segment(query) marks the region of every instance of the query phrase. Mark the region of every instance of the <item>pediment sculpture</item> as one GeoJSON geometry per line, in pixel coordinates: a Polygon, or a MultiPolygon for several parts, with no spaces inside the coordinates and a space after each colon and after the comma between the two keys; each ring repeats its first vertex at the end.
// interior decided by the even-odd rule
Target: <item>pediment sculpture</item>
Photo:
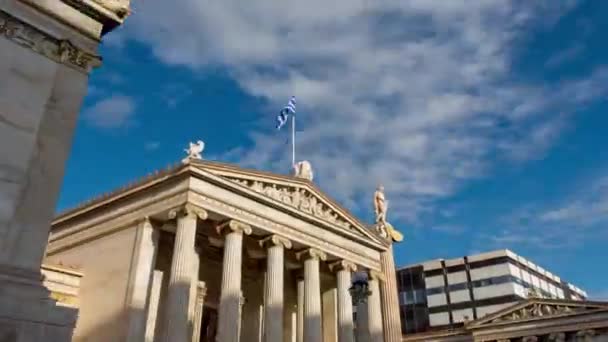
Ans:
{"type": "Polygon", "coordinates": [[[273,199],[323,220],[339,226],[351,231],[356,231],[352,224],[345,219],[326,204],[319,198],[312,193],[305,189],[301,188],[282,185],[256,180],[249,180],[229,177],[228,179],[232,181],[273,199]]]}
{"type": "Polygon", "coordinates": [[[553,305],[545,303],[532,303],[529,305],[514,311],[508,313],[493,320],[492,323],[498,322],[502,322],[522,320],[531,318],[535,318],[546,317],[554,315],[567,314],[577,311],[583,310],[585,308],[576,308],[570,307],[566,305],[553,305]]]}

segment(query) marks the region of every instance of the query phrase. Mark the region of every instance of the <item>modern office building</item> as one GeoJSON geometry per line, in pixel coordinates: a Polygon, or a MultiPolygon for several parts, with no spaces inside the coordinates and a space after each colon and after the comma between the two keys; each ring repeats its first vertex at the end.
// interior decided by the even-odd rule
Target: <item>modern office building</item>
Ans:
{"type": "Polygon", "coordinates": [[[446,260],[441,259],[433,260],[401,268],[397,270],[402,328],[403,334],[416,333],[462,325],[465,320],[475,320],[514,304],[528,297],[529,290],[534,290],[537,295],[546,298],[584,300],[588,297],[584,291],[520,256],[508,250],[499,250],[481,254],[446,260]]]}

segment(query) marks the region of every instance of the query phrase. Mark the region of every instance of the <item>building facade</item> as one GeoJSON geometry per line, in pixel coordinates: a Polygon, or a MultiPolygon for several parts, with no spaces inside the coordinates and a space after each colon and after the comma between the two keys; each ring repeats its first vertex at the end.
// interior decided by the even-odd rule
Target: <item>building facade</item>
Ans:
{"type": "Polygon", "coordinates": [[[587,297],[586,293],[577,287],[564,281],[557,276],[526,259],[508,250],[499,250],[481,254],[446,260],[434,260],[398,269],[397,276],[399,290],[400,310],[403,334],[416,333],[458,325],[467,319],[472,320],[478,319],[507,307],[527,297],[529,291],[531,290],[546,298],[577,300],[583,300],[587,297]]]}
{"type": "Polygon", "coordinates": [[[243,169],[227,164],[203,161],[194,158],[59,215],[53,223],[45,261],[47,265],[70,265],[78,269],[78,289],[69,289],[78,297],[65,299],[77,304],[79,311],[73,341],[101,342],[114,341],[216,342],[295,341],[299,342],[344,341],[398,342],[401,338],[395,270],[392,252],[392,241],[375,226],[366,225],[321,192],[309,179],[243,169]],[[370,293],[366,302],[356,308],[360,313],[355,337],[351,293],[351,275],[355,270],[367,273],[370,293]]]}

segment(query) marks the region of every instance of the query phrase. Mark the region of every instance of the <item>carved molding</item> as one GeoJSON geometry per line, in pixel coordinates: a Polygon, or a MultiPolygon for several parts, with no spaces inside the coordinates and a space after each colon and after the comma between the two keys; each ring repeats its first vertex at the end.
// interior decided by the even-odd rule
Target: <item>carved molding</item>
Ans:
{"type": "Polygon", "coordinates": [[[290,249],[292,248],[292,244],[290,240],[284,237],[274,234],[273,234],[259,241],[259,245],[262,247],[267,247],[277,246],[279,245],[284,247],[282,248],[290,249]]]}
{"type": "Polygon", "coordinates": [[[303,250],[296,253],[296,256],[298,260],[302,260],[315,259],[323,261],[327,260],[327,254],[324,252],[315,248],[310,248],[303,250]]]}
{"type": "Polygon", "coordinates": [[[79,71],[88,74],[93,68],[101,65],[101,58],[85,51],[75,46],[68,40],[62,40],[52,37],[40,30],[9,15],[6,12],[0,11],[0,35],[23,47],[28,48],[58,63],[66,65],[79,71]]]}
{"type": "Polygon", "coordinates": [[[280,185],[254,180],[249,180],[239,179],[231,177],[227,177],[228,180],[237,183],[254,191],[269,197],[318,218],[346,229],[361,234],[352,225],[316,196],[306,189],[280,185]]]}
{"type": "Polygon", "coordinates": [[[352,273],[352,272],[356,272],[358,266],[354,263],[346,260],[339,260],[328,265],[331,272],[337,272],[342,270],[346,270],[352,273]]]}

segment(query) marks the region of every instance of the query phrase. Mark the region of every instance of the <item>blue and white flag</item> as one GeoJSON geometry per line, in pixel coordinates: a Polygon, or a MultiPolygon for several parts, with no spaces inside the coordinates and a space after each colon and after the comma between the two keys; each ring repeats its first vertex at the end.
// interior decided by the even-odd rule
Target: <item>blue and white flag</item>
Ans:
{"type": "Polygon", "coordinates": [[[296,101],[295,96],[292,96],[287,105],[282,109],[277,117],[277,129],[281,129],[282,126],[288,121],[289,115],[294,115],[295,117],[296,111],[296,101]]]}

